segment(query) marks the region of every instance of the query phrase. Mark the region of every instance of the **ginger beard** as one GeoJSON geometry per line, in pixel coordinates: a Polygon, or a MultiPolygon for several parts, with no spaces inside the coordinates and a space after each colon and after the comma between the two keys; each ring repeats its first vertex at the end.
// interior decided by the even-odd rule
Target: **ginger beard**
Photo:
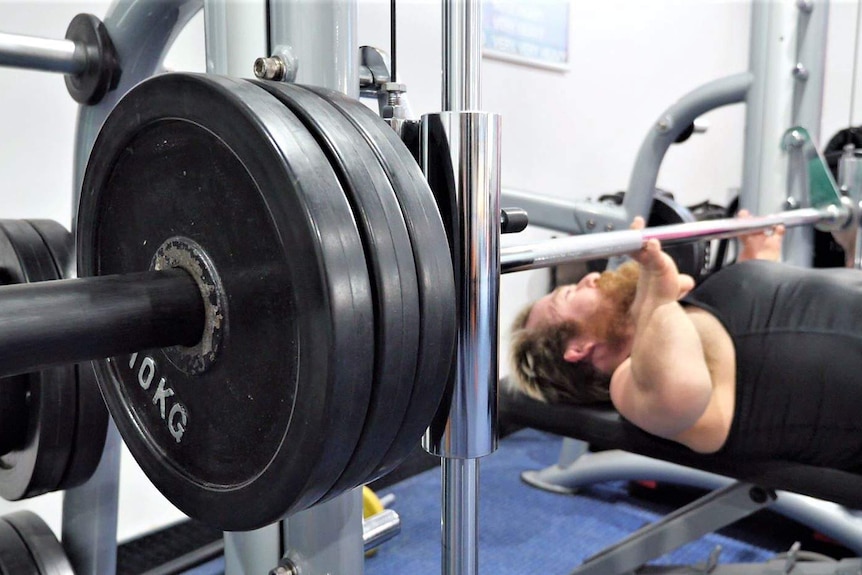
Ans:
{"type": "Polygon", "coordinates": [[[617,269],[603,272],[597,281],[596,287],[602,295],[603,303],[593,316],[584,320],[583,325],[586,332],[600,340],[606,342],[614,348],[618,348],[626,343],[633,333],[633,321],[630,316],[629,311],[635,297],[640,270],[637,262],[627,262],[617,269]]]}

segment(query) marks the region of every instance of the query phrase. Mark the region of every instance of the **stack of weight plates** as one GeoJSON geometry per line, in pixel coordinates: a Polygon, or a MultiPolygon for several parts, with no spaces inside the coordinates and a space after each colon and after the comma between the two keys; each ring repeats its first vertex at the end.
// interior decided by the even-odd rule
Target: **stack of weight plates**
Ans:
{"type": "Polygon", "coordinates": [[[74,571],[59,541],[44,521],[35,514],[28,511],[19,511],[0,517],[0,575],[74,575],[74,571]]]}
{"type": "MultiPolygon", "coordinates": [[[[89,479],[99,462],[106,437],[107,413],[96,383],[90,363],[46,368],[37,372],[5,378],[0,387],[0,496],[8,500],[17,500],[77,486],[89,479]]],[[[7,285],[60,279],[66,277],[71,267],[73,242],[71,234],[58,223],[47,220],[0,220],[0,284],[7,285]]]]}
{"type": "Polygon", "coordinates": [[[437,206],[416,162],[393,131],[363,105],[339,94],[316,88],[199,75],[171,74],[147,80],[124,97],[107,119],[93,149],[84,182],[79,213],[79,271],[86,276],[148,271],[158,247],[174,237],[191,240],[205,252],[227,297],[219,312],[224,335],[213,364],[203,373],[190,373],[174,362],[172,350],[148,350],[98,363],[99,386],[128,446],[154,484],[185,513],[229,531],[257,528],[381,476],[407,457],[435,413],[448,380],[455,338],[456,308],[451,256],[437,206]]]}

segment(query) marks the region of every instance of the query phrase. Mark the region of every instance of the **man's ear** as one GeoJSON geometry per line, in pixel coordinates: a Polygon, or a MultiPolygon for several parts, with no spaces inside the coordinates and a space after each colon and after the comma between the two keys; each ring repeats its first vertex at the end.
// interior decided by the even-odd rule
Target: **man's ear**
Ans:
{"type": "Polygon", "coordinates": [[[563,357],[565,361],[574,363],[581,361],[590,355],[594,347],[594,342],[585,338],[577,337],[579,338],[573,338],[568,341],[565,348],[563,357]]]}

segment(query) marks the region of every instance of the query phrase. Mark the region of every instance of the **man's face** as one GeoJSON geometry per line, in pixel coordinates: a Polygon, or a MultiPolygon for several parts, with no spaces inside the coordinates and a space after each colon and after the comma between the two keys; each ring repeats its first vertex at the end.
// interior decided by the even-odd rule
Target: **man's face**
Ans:
{"type": "Polygon", "coordinates": [[[578,283],[560,287],[539,300],[534,304],[525,326],[529,329],[534,327],[558,325],[564,322],[580,326],[580,333],[599,341],[610,344],[612,348],[620,348],[628,343],[633,333],[631,320],[628,312],[635,295],[639,273],[639,268],[635,262],[628,262],[616,270],[599,273],[594,272],[586,275],[578,283]]]}
{"type": "Polygon", "coordinates": [[[602,306],[602,295],[597,286],[600,274],[595,272],[586,275],[578,283],[561,286],[537,301],[534,305],[527,321],[525,327],[532,328],[544,325],[551,325],[566,322],[590,322],[602,306]]]}

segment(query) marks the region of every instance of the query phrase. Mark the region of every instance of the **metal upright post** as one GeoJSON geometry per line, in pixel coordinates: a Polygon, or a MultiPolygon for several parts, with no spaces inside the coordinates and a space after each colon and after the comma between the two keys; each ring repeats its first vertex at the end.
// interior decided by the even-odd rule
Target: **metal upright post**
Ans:
{"type": "MultiPolygon", "coordinates": [[[[800,125],[809,130],[814,141],[818,143],[821,114],[826,33],[828,22],[828,1],[778,0],[766,2],[757,1],[752,3],[749,67],[754,76],[754,83],[748,94],[742,188],[740,200],[741,206],[757,214],[770,213],[797,206],[806,206],[808,184],[802,176],[801,165],[789,164],[779,144],[785,131],[792,126],[800,125]]],[[[787,233],[785,256],[789,262],[810,267],[813,250],[813,231],[800,229],[787,233]]]]}
{"type": "Polygon", "coordinates": [[[854,236],[853,246],[852,253],[845,253],[845,267],[853,267],[857,269],[862,269],[862,221],[859,220],[862,216],[862,159],[854,148],[846,148],[839,162],[839,174],[838,182],[842,191],[846,193],[854,216],[851,228],[842,235],[849,236],[854,236]]]}
{"type": "Polygon", "coordinates": [[[480,109],[481,99],[481,2],[473,0],[445,0],[443,4],[442,27],[443,36],[442,45],[443,52],[442,99],[442,110],[457,112],[480,109]]]}
{"type": "MultiPolygon", "coordinates": [[[[254,60],[288,49],[298,62],[297,81],[333,89],[358,98],[358,44],[356,40],[356,0],[326,0],[318,2],[294,0],[205,0],[207,71],[239,77],[252,77],[254,60]]],[[[265,573],[277,566],[284,552],[288,561],[281,569],[287,573],[292,567],[303,573],[335,573],[357,575],[363,573],[362,491],[357,489],[270,526],[251,532],[225,534],[226,574],[233,575],[265,573]]]]}
{"type": "MultiPolygon", "coordinates": [[[[357,21],[357,0],[323,0],[312,2],[305,0],[269,0],[269,54],[280,52],[287,48],[297,60],[297,82],[330,88],[355,98],[359,96],[357,21]]],[[[348,575],[361,575],[364,571],[364,556],[361,489],[354,489],[322,504],[292,516],[284,521],[282,537],[287,558],[295,565],[300,573],[338,573],[348,575]]]]}
{"type": "MultiPolygon", "coordinates": [[[[159,71],[164,57],[174,40],[188,22],[202,7],[202,0],[164,0],[156,3],[143,0],[116,0],[108,9],[103,22],[116,49],[123,71],[116,89],[110,92],[96,105],[83,105],[79,107],[75,145],[72,227],[74,231],[81,186],[91,148],[104,121],[119,99],[134,85],[159,71]]],[[[63,498],[62,527],[62,542],[78,575],[112,575],[116,570],[118,492],[121,445],[121,438],[112,422],[108,427],[106,443],[99,466],[90,481],[80,487],[66,491],[63,498]]]]}
{"type": "Polygon", "coordinates": [[[319,86],[336,90],[355,98],[359,98],[359,53],[357,35],[357,0],[269,0],[269,53],[276,53],[280,47],[289,47],[298,60],[297,83],[319,86]]]}
{"type": "Polygon", "coordinates": [[[258,573],[264,574],[275,568],[281,558],[281,548],[279,524],[277,523],[257,530],[246,532],[224,532],[224,541],[225,575],[250,575],[258,573]]]}
{"type": "MultiPolygon", "coordinates": [[[[250,77],[255,59],[266,54],[267,46],[267,4],[265,0],[247,1],[223,0],[204,0],[204,17],[207,73],[244,77],[250,77]]],[[[248,532],[224,532],[225,570],[226,575],[250,575],[254,573],[267,573],[277,565],[282,555],[279,523],[248,532]]]]}
{"type": "Polygon", "coordinates": [[[453,236],[456,285],[459,295],[459,331],[451,402],[441,408],[446,411],[445,425],[431,427],[426,434],[424,445],[430,452],[442,456],[442,573],[446,575],[470,575],[478,573],[478,530],[479,458],[496,450],[497,436],[496,423],[499,274],[500,194],[500,119],[497,115],[474,111],[480,107],[481,3],[477,0],[448,0],[443,2],[443,106],[445,112],[424,116],[422,122],[423,164],[426,174],[444,169],[448,174],[438,180],[452,184],[455,189],[437,190],[438,197],[451,198],[454,207],[447,226],[453,236]]]}
{"type": "Polygon", "coordinates": [[[267,49],[267,0],[204,0],[204,17],[207,73],[226,75],[237,77],[252,77],[254,59],[266,55],[267,49]]]}
{"type": "Polygon", "coordinates": [[[120,458],[122,444],[120,436],[112,420],[109,420],[107,436],[100,462],[92,477],[84,485],[65,491],[63,498],[61,536],[63,546],[77,575],[112,575],[116,572],[117,558],[117,535],[120,458]]]}

